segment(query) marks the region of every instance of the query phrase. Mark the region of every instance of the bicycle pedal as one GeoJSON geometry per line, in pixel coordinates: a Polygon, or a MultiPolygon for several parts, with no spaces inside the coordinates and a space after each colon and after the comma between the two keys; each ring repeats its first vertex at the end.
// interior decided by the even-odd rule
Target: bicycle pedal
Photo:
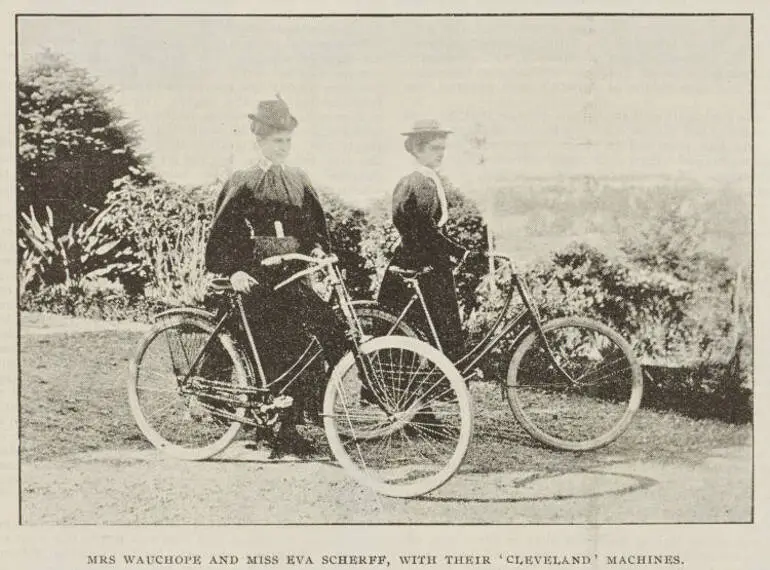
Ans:
{"type": "Polygon", "coordinates": [[[263,406],[263,410],[276,409],[284,409],[288,408],[292,406],[294,401],[292,397],[287,395],[279,395],[273,399],[272,403],[267,405],[263,406]]]}
{"type": "Polygon", "coordinates": [[[274,407],[281,409],[290,408],[293,404],[293,397],[286,395],[280,395],[274,399],[273,403],[274,407]]]}

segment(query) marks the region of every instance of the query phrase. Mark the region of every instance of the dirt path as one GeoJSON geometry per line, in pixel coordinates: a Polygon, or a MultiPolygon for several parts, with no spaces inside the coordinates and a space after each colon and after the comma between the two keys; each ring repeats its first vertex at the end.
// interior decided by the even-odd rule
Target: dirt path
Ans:
{"type": "Polygon", "coordinates": [[[739,447],[716,450],[710,458],[697,465],[618,461],[598,469],[559,473],[538,472],[460,473],[440,489],[418,500],[399,500],[380,497],[351,481],[340,468],[329,462],[269,462],[261,452],[248,450],[236,443],[215,461],[191,463],[165,459],[153,451],[119,451],[79,454],[51,461],[22,464],[23,522],[38,524],[257,523],[461,523],[529,523],[734,522],[751,520],[751,449],[739,447]]]}
{"type": "Polygon", "coordinates": [[[144,331],[149,328],[149,324],[127,321],[109,321],[65,316],[47,313],[25,312],[21,316],[21,328],[24,335],[76,334],[76,333],[112,330],[144,331]]]}
{"type": "MultiPolygon", "coordinates": [[[[295,462],[270,462],[264,452],[245,449],[243,442],[237,442],[215,460],[194,463],[165,459],[153,450],[120,449],[82,453],[21,463],[22,521],[29,524],[136,524],[169,523],[221,524],[232,523],[564,523],[749,522],[752,517],[752,459],[750,446],[727,447],[711,450],[706,458],[696,462],[639,460],[605,453],[588,467],[563,461],[567,468],[526,471],[523,457],[517,467],[489,473],[462,471],[440,489],[420,499],[400,500],[380,497],[349,479],[343,470],[329,461],[295,462]]],[[[21,317],[23,335],[42,335],[104,330],[123,327],[137,331],[147,326],[134,323],[113,323],[27,313],[21,317]]]]}

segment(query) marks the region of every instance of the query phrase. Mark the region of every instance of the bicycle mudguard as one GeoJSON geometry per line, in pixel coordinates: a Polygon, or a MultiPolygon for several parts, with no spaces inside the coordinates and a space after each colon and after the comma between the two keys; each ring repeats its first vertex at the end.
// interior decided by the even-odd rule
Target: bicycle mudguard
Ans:
{"type": "Polygon", "coordinates": [[[190,316],[212,320],[216,321],[216,315],[213,313],[207,310],[195,307],[177,307],[159,313],[152,318],[156,322],[165,317],[190,315],[190,316]]]}
{"type": "Polygon", "coordinates": [[[349,304],[353,307],[367,307],[379,309],[384,310],[378,302],[373,300],[354,300],[349,304]]]}

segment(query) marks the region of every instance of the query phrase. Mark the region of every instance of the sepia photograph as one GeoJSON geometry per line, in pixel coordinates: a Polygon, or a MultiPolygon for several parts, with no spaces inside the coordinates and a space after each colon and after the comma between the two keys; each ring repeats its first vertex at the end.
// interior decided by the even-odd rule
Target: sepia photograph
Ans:
{"type": "MultiPolygon", "coordinates": [[[[754,22],[752,13],[384,14],[15,14],[15,201],[18,340],[18,523],[19,527],[186,525],[558,525],[582,532],[591,526],[755,523],[754,388],[754,22]]],[[[566,562],[526,561],[500,551],[501,566],[599,563],[570,552],[566,562]]],[[[614,564],[684,564],[660,551],[655,560],[615,559],[614,564]]],[[[385,565],[381,559],[331,559],[337,565],[385,565]]],[[[191,561],[123,560],[119,564],[195,564],[191,561]]],[[[91,554],[82,566],[110,563],[91,554]]],[[[432,562],[390,559],[392,566],[432,562]]]]}

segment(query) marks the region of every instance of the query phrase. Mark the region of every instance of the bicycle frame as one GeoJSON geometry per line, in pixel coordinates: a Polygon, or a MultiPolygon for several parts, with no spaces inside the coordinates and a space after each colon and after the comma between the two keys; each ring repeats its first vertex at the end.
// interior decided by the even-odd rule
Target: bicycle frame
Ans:
{"type": "MultiPolygon", "coordinates": [[[[233,395],[266,395],[272,393],[271,388],[277,384],[284,384],[276,394],[282,395],[322,353],[322,347],[314,336],[301,355],[283,372],[270,382],[266,376],[240,294],[226,287],[222,287],[229,305],[222,315],[218,317],[209,311],[195,308],[182,308],[168,310],[158,315],[156,319],[181,314],[192,314],[216,322],[214,329],[190,365],[189,370],[181,382],[183,386],[189,385],[194,371],[215,338],[224,330],[228,330],[228,323],[237,317],[237,323],[242,329],[248,342],[249,354],[248,362],[249,387],[235,387],[229,384],[206,380],[206,384],[233,395]],[[251,368],[252,364],[256,366],[256,376],[251,368]]],[[[336,256],[328,256],[324,263],[298,272],[273,287],[276,290],[312,273],[325,269],[331,285],[348,324],[348,336],[351,348],[356,356],[359,356],[359,345],[363,337],[362,327],[355,313],[350,307],[352,302],[336,263],[336,256]]],[[[269,265],[292,260],[309,261],[318,261],[312,258],[295,253],[266,259],[263,263],[269,265]]],[[[257,406],[252,403],[244,406],[243,402],[211,396],[212,399],[218,399],[251,409],[257,406]]],[[[228,416],[227,412],[216,410],[221,415],[228,416]]],[[[248,420],[239,419],[245,423],[255,423],[248,420]]]]}
{"type": "MultiPolygon", "coordinates": [[[[475,375],[474,366],[507,335],[518,326],[528,316],[530,320],[519,330],[513,340],[514,346],[519,342],[533,329],[539,331],[541,338],[546,344],[550,355],[550,348],[542,331],[542,322],[536,305],[533,301],[530,293],[523,280],[514,270],[513,265],[509,257],[497,254],[495,258],[505,261],[512,269],[511,287],[504,305],[496,317],[494,322],[482,339],[477,342],[468,352],[457,360],[455,364],[463,376],[467,379],[475,375]],[[509,319],[504,318],[512,302],[514,289],[517,290],[525,308],[509,319]]],[[[387,334],[392,334],[400,323],[404,322],[409,311],[418,302],[429,326],[432,341],[440,351],[441,347],[437,332],[419,284],[418,277],[403,277],[404,280],[415,292],[401,311],[392,327],[387,334]]]]}

